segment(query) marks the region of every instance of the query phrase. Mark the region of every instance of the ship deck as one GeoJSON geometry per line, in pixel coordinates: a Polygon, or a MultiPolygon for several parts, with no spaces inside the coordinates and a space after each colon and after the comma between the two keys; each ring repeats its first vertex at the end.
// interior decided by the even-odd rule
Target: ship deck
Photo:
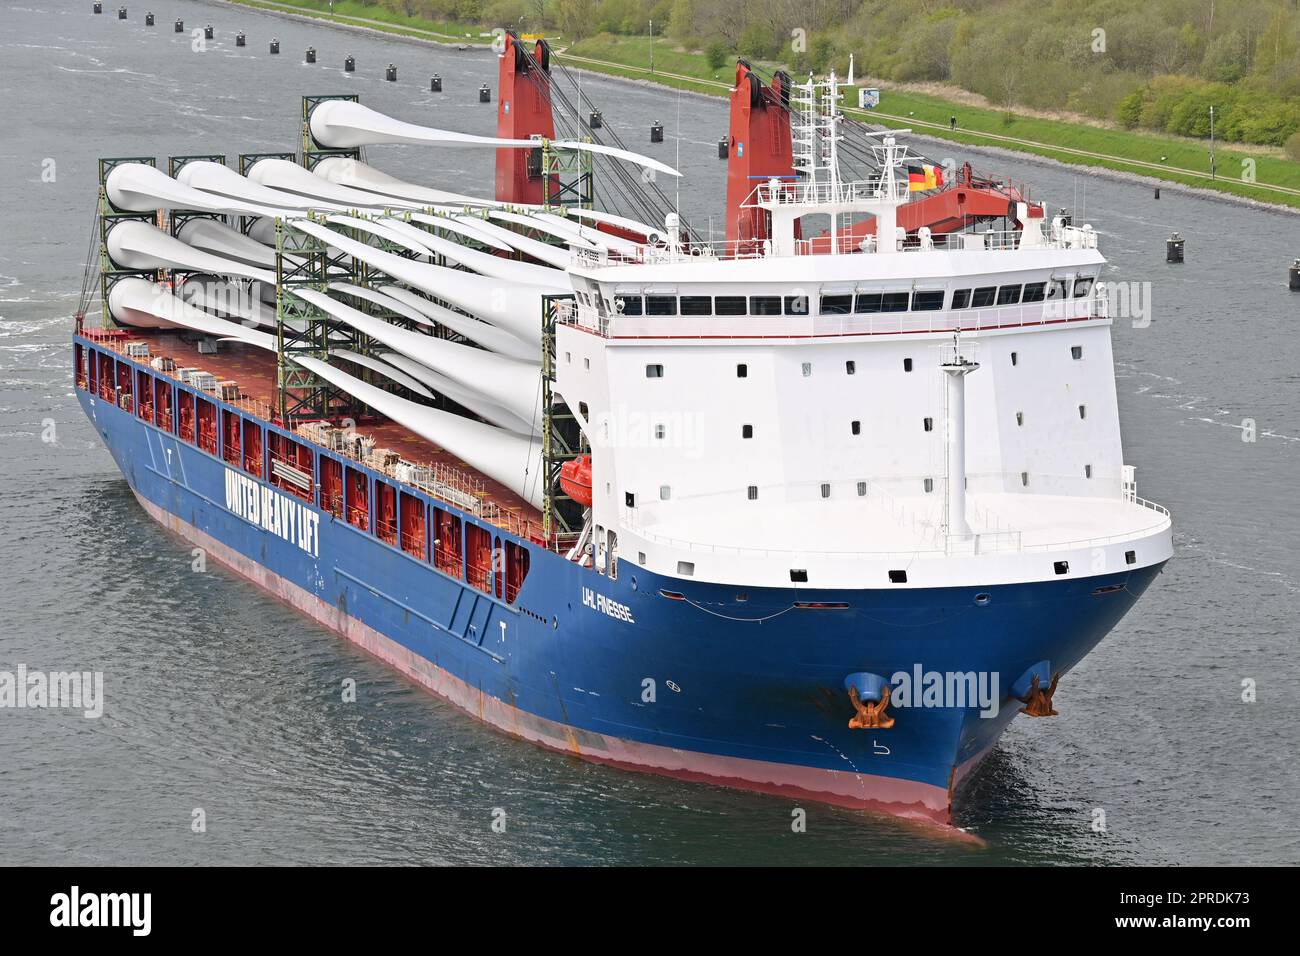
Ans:
{"type": "MultiPolygon", "coordinates": [[[[218,380],[238,382],[241,397],[237,405],[278,424],[275,355],[245,343],[220,340],[217,353],[200,353],[196,335],[175,330],[131,328],[125,339],[97,343],[102,347],[110,347],[124,355],[128,342],[148,342],[152,357],[168,356],[175,360],[177,368],[194,367],[212,373],[218,380]]],[[[472,488],[485,506],[481,518],[522,536],[542,541],[542,513],[507,487],[483,474],[461,459],[397,423],[372,412],[356,421],[357,434],[372,436],[378,449],[389,449],[414,465],[435,465],[463,476],[463,486],[472,488]]]]}

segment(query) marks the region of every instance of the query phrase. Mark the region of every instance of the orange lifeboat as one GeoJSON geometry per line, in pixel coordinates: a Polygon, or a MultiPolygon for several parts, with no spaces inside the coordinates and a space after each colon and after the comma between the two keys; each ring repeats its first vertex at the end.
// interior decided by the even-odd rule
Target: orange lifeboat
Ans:
{"type": "Polygon", "coordinates": [[[592,503],[592,464],[590,455],[585,455],[564,463],[560,468],[559,484],[565,494],[582,505],[590,507],[592,503]]]}

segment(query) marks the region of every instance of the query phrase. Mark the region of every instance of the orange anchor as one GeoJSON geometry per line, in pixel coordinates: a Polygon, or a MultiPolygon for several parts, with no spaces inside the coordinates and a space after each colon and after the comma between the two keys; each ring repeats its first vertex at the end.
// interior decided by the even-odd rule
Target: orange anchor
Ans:
{"type": "Polygon", "coordinates": [[[880,701],[874,703],[861,701],[856,686],[849,686],[848,693],[856,713],[848,722],[849,729],[890,729],[896,720],[885,713],[891,694],[891,687],[887,684],[882,688],[880,701]]]}
{"type": "Polygon", "coordinates": [[[1058,715],[1058,711],[1052,708],[1052,699],[1060,679],[1059,672],[1053,675],[1050,686],[1046,691],[1041,688],[1038,674],[1033,675],[1030,688],[1026,696],[1018,699],[1026,706],[1021,709],[1020,713],[1035,717],[1046,717],[1058,715]]]}

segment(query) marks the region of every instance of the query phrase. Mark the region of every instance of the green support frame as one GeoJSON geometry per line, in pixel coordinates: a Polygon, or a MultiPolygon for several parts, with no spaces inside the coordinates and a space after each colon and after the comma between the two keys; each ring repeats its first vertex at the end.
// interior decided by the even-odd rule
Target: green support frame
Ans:
{"type": "Polygon", "coordinates": [[[109,200],[105,184],[108,175],[116,166],[127,163],[140,163],[157,168],[157,157],[132,157],[100,158],[98,162],[99,183],[97,224],[99,240],[100,272],[101,327],[107,329],[113,328],[115,324],[108,310],[109,292],[118,279],[128,276],[158,277],[158,270],[137,270],[121,268],[111,261],[107,248],[107,236],[112,227],[120,221],[133,220],[157,224],[157,212],[144,213],[119,210],[109,200]]]}
{"type": "Polygon", "coordinates": [[[361,149],[334,149],[321,146],[313,137],[310,130],[310,116],[315,107],[324,101],[339,100],[359,103],[359,94],[329,94],[321,95],[302,96],[302,147],[301,151],[302,165],[310,171],[324,158],[340,156],[353,159],[361,159],[361,149]]]}
{"type": "Polygon", "coordinates": [[[542,512],[543,535],[548,543],[555,544],[558,535],[574,535],[582,526],[584,506],[564,493],[559,483],[560,468],[567,462],[584,454],[584,439],[576,418],[562,399],[557,407],[553,387],[556,365],[556,306],[561,302],[575,300],[572,294],[559,295],[542,296],[542,407],[543,411],[542,442],[544,497],[542,512]]]}
{"type": "Polygon", "coordinates": [[[585,151],[556,149],[549,140],[543,140],[541,148],[544,205],[551,208],[571,206],[592,210],[594,201],[594,180],[592,155],[585,151]]]}

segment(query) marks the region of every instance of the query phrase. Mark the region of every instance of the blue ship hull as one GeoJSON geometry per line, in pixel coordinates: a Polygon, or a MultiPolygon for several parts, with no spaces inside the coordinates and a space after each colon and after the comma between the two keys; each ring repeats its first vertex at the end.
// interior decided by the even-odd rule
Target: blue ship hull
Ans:
{"type": "Polygon", "coordinates": [[[142,505],[152,516],[223,562],[486,722],[516,736],[597,761],[634,769],[948,823],[955,785],[990,748],[1021,706],[1011,698],[1011,685],[1042,660],[1065,674],[1104,637],[1151,583],[1161,564],[1100,576],[980,588],[863,590],[749,589],[740,601],[736,588],[661,577],[624,561],[616,581],[460,512],[461,519],[529,549],[530,569],[514,602],[499,599],[307,503],[293,526],[270,529],[238,515],[227,504],[229,464],[79,387],[79,399],[142,505]],[[882,731],[849,729],[853,709],[844,688],[845,675],[911,673],[919,666],[926,671],[996,673],[1001,694],[997,716],[981,717],[979,707],[893,707],[894,727],[882,731]]]}

